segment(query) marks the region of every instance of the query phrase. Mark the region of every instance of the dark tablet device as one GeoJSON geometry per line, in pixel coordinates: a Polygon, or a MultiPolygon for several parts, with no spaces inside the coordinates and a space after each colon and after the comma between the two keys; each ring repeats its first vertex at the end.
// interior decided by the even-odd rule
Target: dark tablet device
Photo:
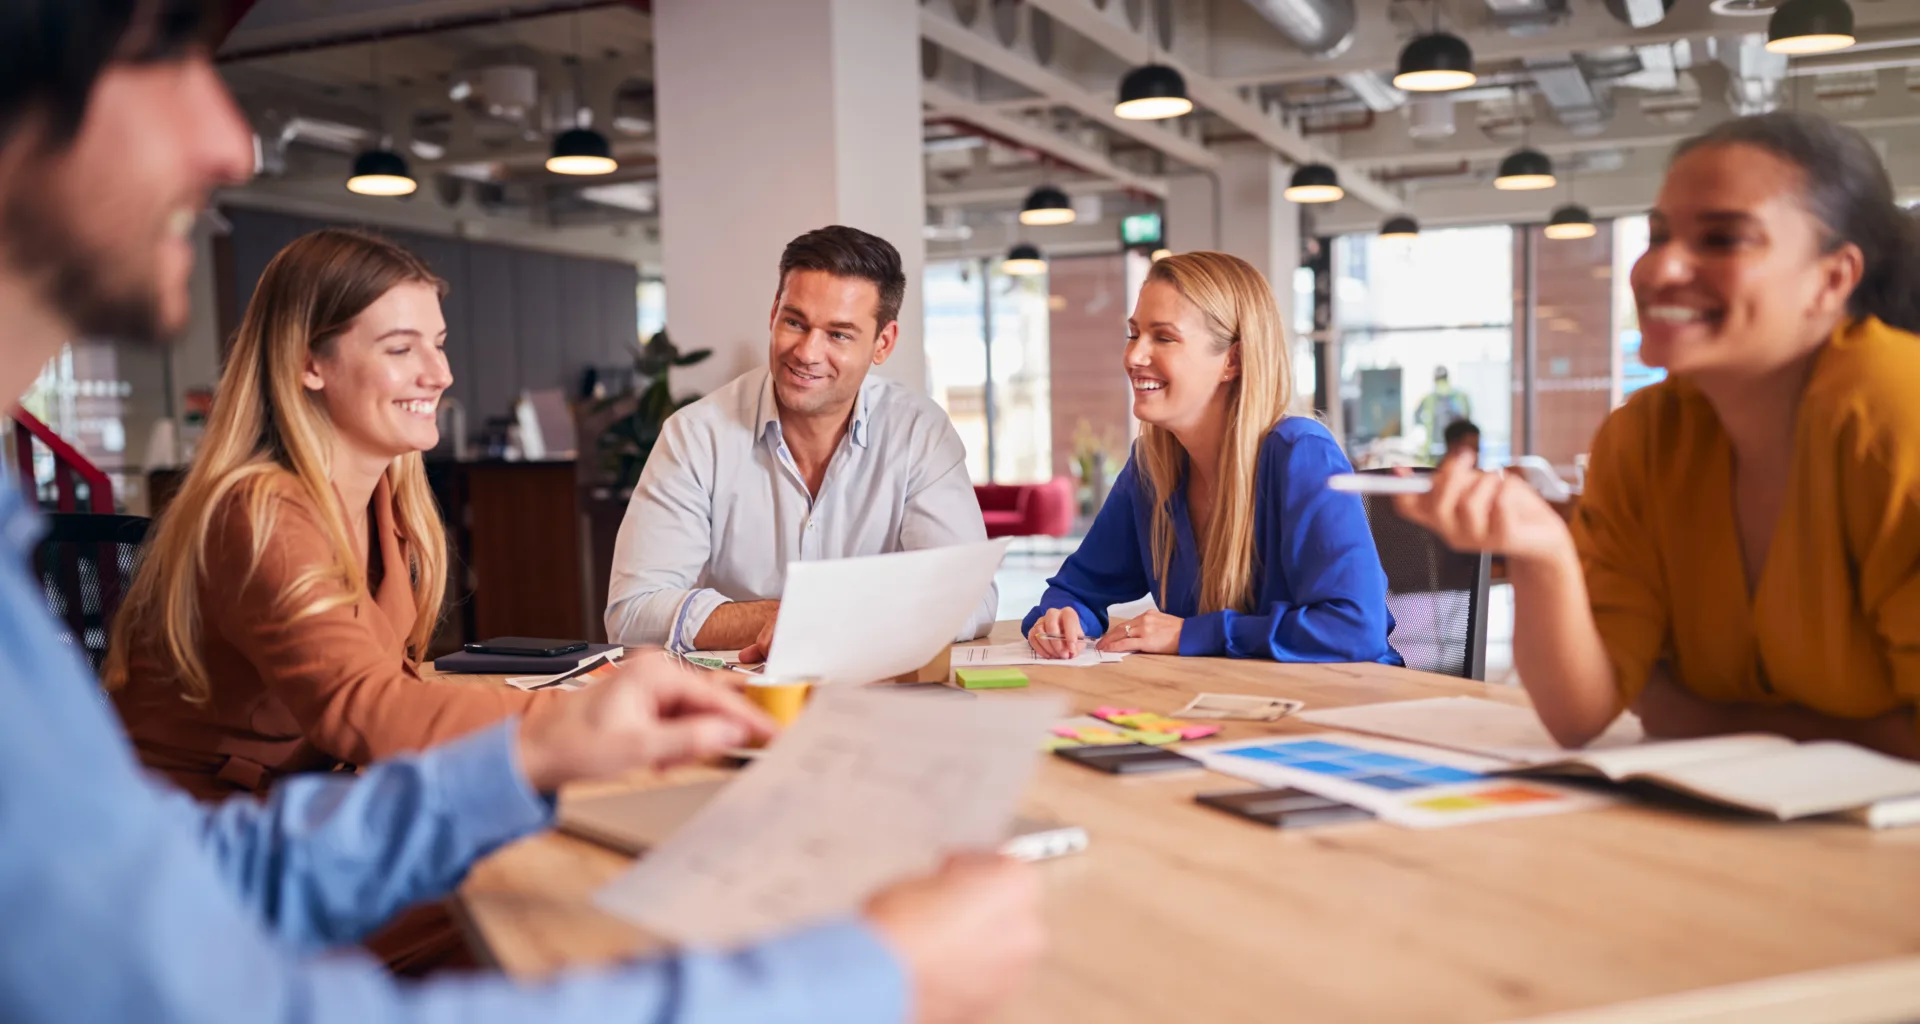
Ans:
{"type": "Polygon", "coordinates": [[[1133,774],[1203,767],[1201,762],[1163,747],[1141,744],[1117,744],[1059,748],[1054,751],[1056,756],[1101,771],[1117,774],[1133,774]]]}
{"type": "Polygon", "coordinates": [[[1206,793],[1195,796],[1196,802],[1274,828],[1299,828],[1372,818],[1373,813],[1363,808],[1294,788],[1281,788],[1206,793]]]}
{"type": "Polygon", "coordinates": [[[551,657],[585,650],[588,646],[587,642],[547,638],[515,637],[498,637],[479,643],[464,644],[464,650],[475,654],[543,657],[551,657]]]}

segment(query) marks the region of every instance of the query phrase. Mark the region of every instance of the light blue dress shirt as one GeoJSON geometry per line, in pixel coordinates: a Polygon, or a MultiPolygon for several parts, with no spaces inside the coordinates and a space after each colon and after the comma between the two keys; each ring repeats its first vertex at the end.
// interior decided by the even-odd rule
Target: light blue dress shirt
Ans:
{"type": "MultiPolygon", "coordinates": [[[[849,430],[829,462],[818,496],[810,494],[785,442],[769,370],[754,369],[670,417],[642,472],[617,536],[605,615],[608,639],[628,645],[663,645],[680,652],[691,650],[705,621],[722,603],[780,598],[790,561],[848,558],[985,541],[985,523],[967,471],[965,449],[945,412],[934,401],[870,372],[863,382],[849,430]]],[[[997,617],[997,589],[992,587],[955,639],[968,641],[985,633],[997,617]]]]}
{"type": "Polygon", "coordinates": [[[402,908],[447,894],[480,855],[549,824],[553,806],[530,790],[516,762],[515,722],[510,721],[420,755],[376,765],[357,778],[336,774],[288,777],[263,804],[246,797],[208,808],[142,774],[85,664],[63,641],[23,563],[41,524],[9,481],[0,482],[0,1021],[73,1024],[271,1022],[379,1024],[400,1021],[676,1022],[901,1021],[908,1015],[906,983],[898,964],[868,928],[852,920],[833,922],[732,953],[698,952],[525,984],[492,974],[411,983],[395,978],[352,944],[402,908]]]}

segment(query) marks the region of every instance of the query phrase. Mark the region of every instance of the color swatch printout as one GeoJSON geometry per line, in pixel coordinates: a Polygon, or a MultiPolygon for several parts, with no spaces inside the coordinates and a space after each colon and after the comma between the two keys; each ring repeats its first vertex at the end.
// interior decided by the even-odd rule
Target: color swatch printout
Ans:
{"type": "Polygon", "coordinates": [[[1427,828],[1556,813],[1605,805],[1611,801],[1601,795],[1546,783],[1485,775],[1504,766],[1490,759],[1365,737],[1343,735],[1336,738],[1309,737],[1244,741],[1187,749],[1212,770],[1269,786],[1291,786],[1364,807],[1384,819],[1408,827],[1427,828]]]}

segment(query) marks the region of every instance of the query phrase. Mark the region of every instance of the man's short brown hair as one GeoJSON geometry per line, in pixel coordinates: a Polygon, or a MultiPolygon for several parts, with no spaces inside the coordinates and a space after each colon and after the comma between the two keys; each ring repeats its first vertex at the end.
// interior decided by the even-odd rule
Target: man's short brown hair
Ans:
{"type": "Polygon", "coordinates": [[[897,319],[904,297],[906,282],[899,253],[892,244],[873,234],[843,225],[832,225],[804,233],[787,244],[779,264],[779,288],[784,289],[789,272],[796,270],[822,271],[838,277],[863,279],[872,282],[880,292],[876,312],[876,334],[897,319]]]}

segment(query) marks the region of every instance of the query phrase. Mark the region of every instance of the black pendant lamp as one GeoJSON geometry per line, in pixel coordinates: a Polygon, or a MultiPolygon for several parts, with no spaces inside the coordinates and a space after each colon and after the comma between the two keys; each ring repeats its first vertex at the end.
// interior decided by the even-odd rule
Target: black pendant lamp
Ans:
{"type": "Polygon", "coordinates": [[[1392,80],[1394,86],[1408,92],[1439,92],[1461,89],[1473,85],[1477,80],[1471,48],[1463,39],[1449,33],[1435,32],[1413,39],[1401,52],[1397,71],[1392,80]]]}
{"type": "Polygon", "coordinates": [[[1552,212],[1549,223],[1543,229],[1544,237],[1554,240],[1574,240],[1591,238],[1598,232],[1588,208],[1576,203],[1569,203],[1559,207],[1552,212]]]}
{"type": "Polygon", "coordinates": [[[1557,184],[1551,159],[1545,153],[1529,148],[1514,151],[1502,160],[1494,185],[1498,189],[1508,191],[1526,191],[1550,188],[1557,184]]]}
{"type": "Polygon", "coordinates": [[[1194,105],[1189,97],[1183,76],[1174,68],[1158,64],[1148,64],[1133,68],[1122,80],[1114,113],[1120,118],[1132,120],[1156,120],[1182,116],[1192,111],[1194,105]]]}
{"type": "Polygon", "coordinates": [[[1027,243],[1018,243],[1011,248],[1000,266],[1001,272],[1009,276],[1032,276],[1046,273],[1047,263],[1040,250],[1034,245],[1027,243]]]}
{"type": "Polygon", "coordinates": [[[1342,199],[1345,194],[1334,169],[1328,165],[1315,163],[1303,165],[1296,170],[1283,194],[1288,201],[1305,204],[1333,202],[1342,199]]]}
{"type": "Polygon", "coordinates": [[[407,196],[417,190],[418,182],[412,175],[404,157],[391,149],[376,148],[361,152],[355,158],[351,174],[346,184],[349,191],[362,195],[385,197],[407,196]]]}
{"type": "Polygon", "coordinates": [[[618,162],[612,157],[610,143],[604,135],[590,128],[576,127],[563,132],[555,137],[550,155],[545,164],[547,170],[554,173],[581,176],[610,174],[618,168],[618,162]]]}
{"type": "Polygon", "coordinates": [[[1053,226],[1073,223],[1076,219],[1076,213],[1067,194],[1056,186],[1043,185],[1030,192],[1019,215],[1020,224],[1032,226],[1053,226]]]}
{"type": "Polygon", "coordinates": [[[1847,0],[1788,0],[1773,12],[1769,20],[1766,50],[1779,54],[1802,55],[1829,52],[1851,47],[1855,42],[1853,13],[1847,0]]]}
{"type": "Polygon", "coordinates": [[[1417,222],[1412,216],[1398,215],[1385,220],[1380,230],[1379,237],[1384,238],[1415,238],[1419,233],[1419,227],[1417,222]]]}

